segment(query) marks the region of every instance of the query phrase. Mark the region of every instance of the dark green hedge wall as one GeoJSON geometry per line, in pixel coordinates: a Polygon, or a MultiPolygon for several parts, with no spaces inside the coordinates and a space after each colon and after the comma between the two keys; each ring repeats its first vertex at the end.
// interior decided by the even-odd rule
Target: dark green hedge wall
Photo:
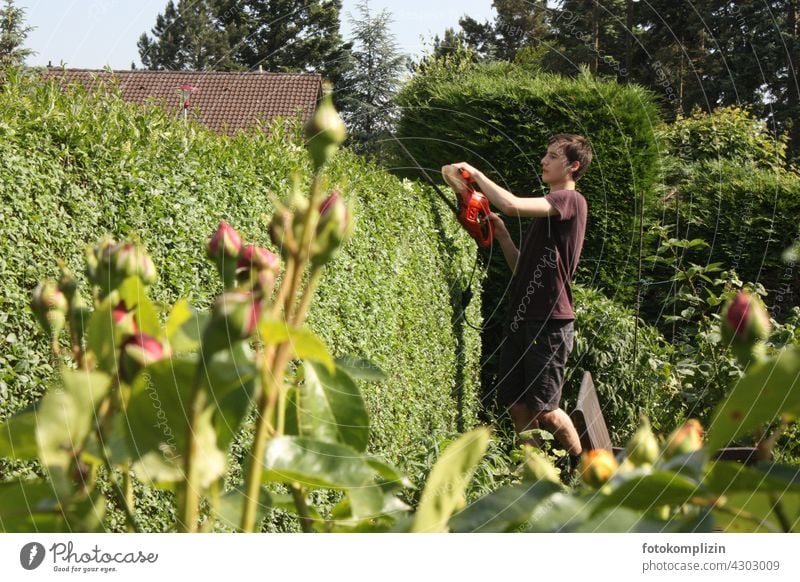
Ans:
{"type": "MultiPolygon", "coordinates": [[[[763,284],[768,293],[767,301],[772,316],[782,319],[788,316],[792,308],[800,302],[800,268],[795,259],[785,260],[784,253],[800,239],[800,177],[795,173],[739,160],[703,160],[688,167],[685,175],[675,188],[675,195],[663,205],[662,225],[667,227],[670,235],[691,240],[699,237],[710,245],[691,260],[697,263],[722,263],[721,268],[734,270],[742,281],[763,284]]],[[[654,305],[663,303],[663,290],[655,286],[648,295],[654,305]]]]}

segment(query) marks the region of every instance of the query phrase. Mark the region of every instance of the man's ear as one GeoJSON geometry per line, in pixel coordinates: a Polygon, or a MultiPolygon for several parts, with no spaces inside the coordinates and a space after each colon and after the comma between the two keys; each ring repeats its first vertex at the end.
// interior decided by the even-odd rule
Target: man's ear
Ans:
{"type": "Polygon", "coordinates": [[[571,174],[574,174],[580,167],[580,162],[581,161],[577,160],[570,164],[570,170],[571,174]]]}

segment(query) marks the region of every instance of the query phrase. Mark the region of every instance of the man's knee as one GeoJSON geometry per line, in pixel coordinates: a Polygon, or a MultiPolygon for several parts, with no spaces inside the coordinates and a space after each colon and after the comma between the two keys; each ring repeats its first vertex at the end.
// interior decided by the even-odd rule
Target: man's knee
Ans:
{"type": "Polygon", "coordinates": [[[557,427],[560,426],[562,417],[560,409],[555,410],[537,412],[536,419],[547,428],[557,427]]]}

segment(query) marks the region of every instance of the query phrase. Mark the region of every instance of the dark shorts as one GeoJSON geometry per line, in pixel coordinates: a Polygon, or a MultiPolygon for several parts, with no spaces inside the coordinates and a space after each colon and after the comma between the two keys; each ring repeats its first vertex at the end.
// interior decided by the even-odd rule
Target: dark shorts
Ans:
{"type": "Polygon", "coordinates": [[[507,406],[518,403],[525,403],[533,411],[549,411],[558,409],[560,405],[565,366],[574,344],[574,325],[572,320],[552,320],[548,322],[536,321],[520,321],[513,330],[508,328],[501,350],[499,379],[496,388],[498,403],[507,406]]]}

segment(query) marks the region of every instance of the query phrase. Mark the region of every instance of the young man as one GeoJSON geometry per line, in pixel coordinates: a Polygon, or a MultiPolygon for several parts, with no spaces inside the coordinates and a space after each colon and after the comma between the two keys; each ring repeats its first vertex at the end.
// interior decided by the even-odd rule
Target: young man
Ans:
{"type": "Polygon", "coordinates": [[[559,134],[550,138],[547,150],[542,160],[542,181],[549,186],[549,194],[543,197],[524,198],[515,196],[465,162],[444,167],[443,173],[452,177],[454,168],[466,169],[493,206],[508,217],[516,218],[533,217],[532,222],[525,235],[521,250],[516,247],[502,219],[494,213],[490,215],[495,237],[514,276],[512,282],[510,319],[502,346],[500,378],[496,388],[499,402],[509,408],[517,433],[541,426],[552,433],[573,459],[573,467],[582,450],[579,437],[570,418],[560,407],[565,364],[574,344],[573,312],[571,286],[581,254],[587,220],[587,202],[575,188],[576,182],[584,175],[592,159],[591,147],[585,138],[572,134],[559,134]]]}

